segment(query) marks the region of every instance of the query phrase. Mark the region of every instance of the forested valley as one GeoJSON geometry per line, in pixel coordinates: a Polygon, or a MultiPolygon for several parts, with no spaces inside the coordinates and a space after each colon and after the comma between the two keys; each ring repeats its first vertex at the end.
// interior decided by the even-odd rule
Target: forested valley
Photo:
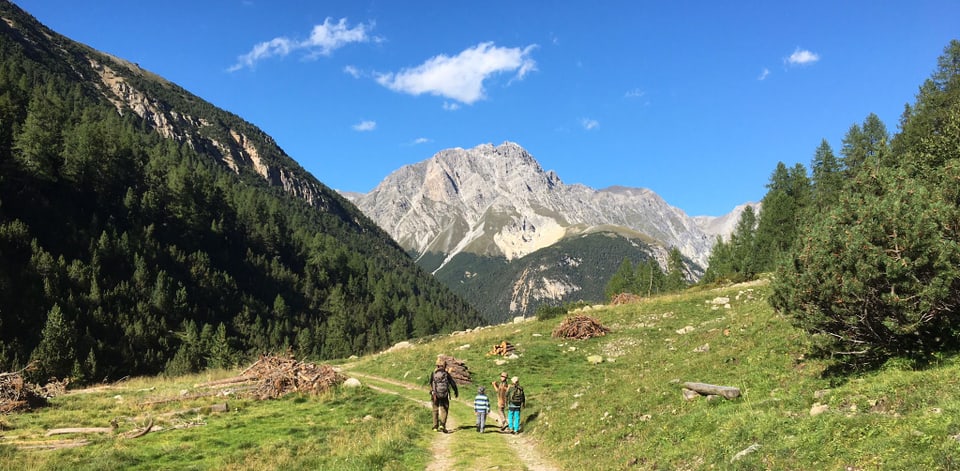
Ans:
{"type": "Polygon", "coordinates": [[[67,377],[84,384],[139,374],[178,374],[213,367],[229,367],[259,354],[288,350],[301,357],[332,358],[376,351],[401,340],[480,324],[477,312],[416,266],[391,239],[349,203],[307,174],[263,133],[236,116],[216,108],[172,84],[54,33],[12,4],[2,2],[0,29],[0,370],[18,370],[30,364],[27,375],[37,381],[67,377]],[[246,167],[232,168],[204,142],[225,142],[236,129],[251,137],[274,168],[283,168],[321,192],[316,201],[299,198],[246,167]],[[105,92],[94,63],[111,64],[127,82],[147,94],[169,115],[203,125],[179,130],[181,138],[160,135],[154,115],[137,113],[105,92]]]}

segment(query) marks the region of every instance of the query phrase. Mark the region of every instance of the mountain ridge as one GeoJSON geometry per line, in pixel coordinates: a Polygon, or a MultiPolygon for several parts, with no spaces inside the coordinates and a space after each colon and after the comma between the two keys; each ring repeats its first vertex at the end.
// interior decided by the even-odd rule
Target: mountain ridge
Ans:
{"type": "Polygon", "coordinates": [[[713,239],[702,227],[713,219],[702,218],[698,221],[667,203],[650,189],[618,186],[597,190],[581,184],[564,184],[556,172],[544,170],[533,156],[518,144],[507,141],[500,145],[482,144],[470,149],[456,148],[442,150],[424,161],[404,166],[389,175],[374,189],[353,199],[362,210],[388,232],[406,249],[419,254],[436,250],[452,256],[464,250],[515,259],[555,243],[566,235],[566,229],[581,224],[589,226],[611,224],[636,230],[679,250],[698,265],[705,265],[713,239]]]}
{"type": "Polygon", "coordinates": [[[425,160],[403,166],[386,176],[377,187],[365,194],[343,193],[388,233],[426,269],[482,311],[489,321],[501,321],[513,315],[531,315],[539,305],[584,300],[598,301],[603,298],[604,284],[625,258],[637,263],[653,258],[666,273],[670,249],[676,248],[685,259],[685,279],[695,282],[703,272],[717,235],[728,236],[733,226],[728,221],[739,217],[739,213],[717,218],[705,217],[691,218],[649,189],[615,186],[597,190],[579,183],[565,184],[556,172],[544,169],[534,156],[517,143],[506,141],[499,145],[484,143],[468,149],[458,147],[440,150],[425,160]],[[604,253],[602,241],[616,242],[617,260],[604,253]],[[571,263],[552,264],[542,255],[546,250],[571,263]]]}

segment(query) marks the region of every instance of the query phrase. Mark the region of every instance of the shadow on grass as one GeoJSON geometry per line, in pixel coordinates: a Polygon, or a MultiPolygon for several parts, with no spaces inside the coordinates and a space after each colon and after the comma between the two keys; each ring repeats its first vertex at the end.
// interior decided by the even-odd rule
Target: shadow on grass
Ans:
{"type": "Polygon", "coordinates": [[[522,421],[524,426],[525,425],[529,425],[535,422],[536,422],[537,419],[539,415],[539,410],[534,412],[529,415],[522,421]]]}

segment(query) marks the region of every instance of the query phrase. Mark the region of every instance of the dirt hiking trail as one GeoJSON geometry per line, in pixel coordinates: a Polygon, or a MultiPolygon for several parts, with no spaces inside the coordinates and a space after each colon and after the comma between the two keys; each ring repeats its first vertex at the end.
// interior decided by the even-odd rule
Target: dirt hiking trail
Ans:
{"type": "MultiPolygon", "coordinates": [[[[430,446],[432,458],[426,469],[430,471],[445,471],[455,469],[486,469],[542,471],[558,471],[559,469],[539,453],[537,441],[524,434],[515,435],[500,431],[495,412],[490,414],[486,431],[482,436],[476,433],[474,425],[472,403],[468,401],[465,394],[458,400],[452,400],[447,421],[447,433],[435,433],[430,446]],[[484,449],[489,451],[485,456],[473,457],[468,454],[457,456],[455,449],[469,447],[469,442],[483,440],[484,449]],[[491,466],[490,460],[495,460],[496,464],[491,466]]],[[[397,395],[416,402],[427,408],[431,407],[426,388],[413,384],[350,370],[349,374],[363,380],[366,386],[381,393],[397,395]]],[[[424,428],[429,428],[431,424],[424,424],[424,428]]]]}

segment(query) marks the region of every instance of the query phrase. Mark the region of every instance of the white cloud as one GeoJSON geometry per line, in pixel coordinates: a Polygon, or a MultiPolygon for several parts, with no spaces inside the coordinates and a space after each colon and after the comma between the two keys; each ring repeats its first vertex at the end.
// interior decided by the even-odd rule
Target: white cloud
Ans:
{"type": "Polygon", "coordinates": [[[492,42],[486,42],[465,50],[452,57],[441,54],[429,59],[421,65],[394,73],[381,74],[377,78],[377,82],[391,90],[416,95],[427,93],[467,104],[471,104],[485,97],[483,82],[494,74],[505,72],[515,72],[514,79],[523,79],[526,74],[536,69],[536,62],[529,56],[536,45],[530,45],[523,49],[515,48],[495,47],[492,42]]]}
{"type": "Polygon", "coordinates": [[[642,90],[638,88],[633,88],[635,89],[630,90],[625,93],[625,97],[628,98],[640,98],[644,96],[645,92],[642,90]]]}
{"type": "Polygon", "coordinates": [[[760,74],[757,79],[758,80],[762,81],[766,79],[769,75],[771,71],[767,68],[763,68],[760,74]]]}
{"type": "Polygon", "coordinates": [[[460,104],[455,102],[444,102],[443,107],[444,110],[450,111],[454,111],[460,109],[460,104]]]}
{"type": "Polygon", "coordinates": [[[592,130],[600,126],[598,121],[593,119],[584,118],[581,120],[581,124],[585,130],[592,130]]]}
{"type": "Polygon", "coordinates": [[[248,53],[238,57],[238,62],[227,70],[233,72],[245,67],[252,68],[260,61],[275,56],[284,57],[295,51],[306,51],[306,57],[313,58],[330,55],[333,51],[351,43],[362,43],[371,41],[380,42],[381,38],[369,35],[369,31],[374,25],[359,24],[353,27],[348,27],[346,17],[335,23],[328,16],[322,24],[314,26],[308,39],[300,41],[285,37],[279,37],[255,45],[248,53]]]}
{"type": "Polygon", "coordinates": [[[376,127],[376,121],[365,120],[352,126],[355,131],[365,132],[363,131],[373,131],[376,127]]]}
{"type": "Polygon", "coordinates": [[[346,65],[343,70],[346,74],[350,75],[355,78],[359,78],[361,75],[361,71],[357,68],[356,67],[351,65],[346,65]]]}
{"type": "Polygon", "coordinates": [[[428,143],[433,141],[432,140],[424,137],[421,137],[414,140],[412,144],[416,145],[428,143]]]}
{"type": "Polygon", "coordinates": [[[807,65],[816,62],[820,59],[819,55],[813,52],[798,47],[785,61],[790,65],[807,65]]]}

